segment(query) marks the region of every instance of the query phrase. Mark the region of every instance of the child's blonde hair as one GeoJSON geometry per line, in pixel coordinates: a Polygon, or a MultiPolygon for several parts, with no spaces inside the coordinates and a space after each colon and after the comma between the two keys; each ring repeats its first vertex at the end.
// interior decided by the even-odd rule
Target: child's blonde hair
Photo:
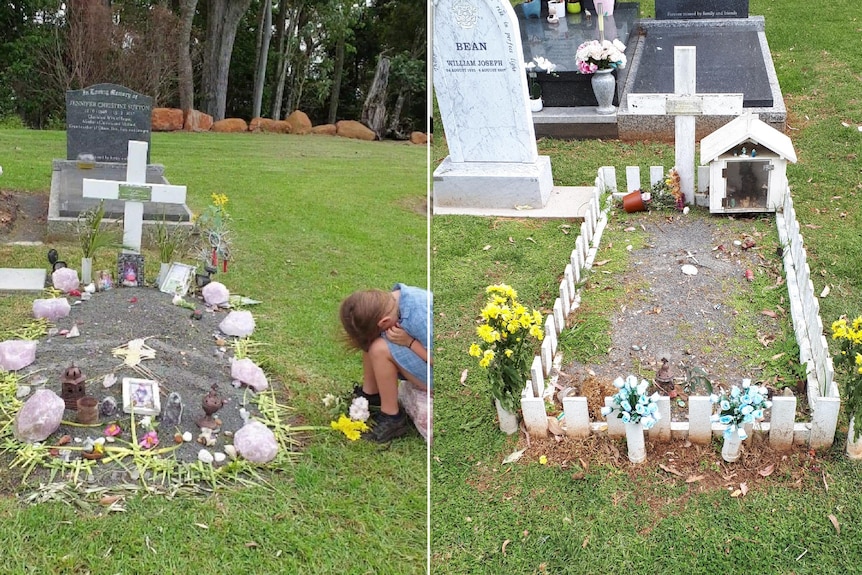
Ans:
{"type": "Polygon", "coordinates": [[[348,343],[353,347],[367,351],[372,343],[380,334],[379,321],[384,318],[392,304],[393,300],[391,294],[382,290],[367,290],[354,292],[343,301],[340,307],[340,319],[347,337],[348,343]]]}

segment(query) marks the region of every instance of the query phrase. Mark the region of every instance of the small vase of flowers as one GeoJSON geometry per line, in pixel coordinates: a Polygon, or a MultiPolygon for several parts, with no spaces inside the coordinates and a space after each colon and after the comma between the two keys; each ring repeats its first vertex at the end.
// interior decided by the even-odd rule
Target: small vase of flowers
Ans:
{"type": "Polygon", "coordinates": [[[744,379],[741,388],[735,385],[731,387],[730,391],[710,395],[711,402],[718,405],[718,411],[711,416],[711,421],[720,423],[727,426],[723,432],[724,440],[722,451],[722,458],[728,462],[736,462],[740,456],[741,442],[748,438],[748,432],[746,428],[764,417],[764,412],[772,406],[772,402],[767,399],[769,393],[765,387],[751,385],[750,379],[744,379]]]}
{"type": "Polygon", "coordinates": [[[517,301],[517,292],[508,285],[500,284],[486,287],[487,301],[481,312],[481,319],[476,331],[481,341],[471,344],[469,351],[470,356],[478,358],[479,366],[486,370],[491,389],[500,417],[501,430],[510,434],[517,431],[517,418],[513,430],[511,425],[503,429],[504,422],[512,420],[517,411],[522,391],[525,387],[530,366],[535,352],[533,341],[541,341],[544,335],[541,327],[542,315],[538,310],[530,310],[517,301]]]}
{"type": "Polygon", "coordinates": [[[648,397],[647,392],[650,384],[645,380],[638,381],[634,375],[630,375],[625,378],[619,377],[614,381],[614,386],[620,390],[611,398],[612,406],[602,407],[601,412],[606,418],[616,411],[618,418],[625,422],[628,453],[629,460],[633,463],[638,464],[646,461],[646,455],[644,439],[644,431],[652,428],[661,418],[656,401],[658,395],[657,391],[648,397]]]}

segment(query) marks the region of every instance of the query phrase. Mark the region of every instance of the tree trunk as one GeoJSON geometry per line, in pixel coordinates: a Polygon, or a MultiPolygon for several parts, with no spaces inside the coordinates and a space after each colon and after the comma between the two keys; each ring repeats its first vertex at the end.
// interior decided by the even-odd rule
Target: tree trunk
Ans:
{"type": "Polygon", "coordinates": [[[261,5],[261,17],[259,20],[259,26],[257,44],[257,57],[254,81],[253,108],[252,117],[256,117],[260,116],[267,65],[268,54],[272,33],[272,0],[264,0],[261,5]]]}
{"type": "Polygon", "coordinates": [[[230,62],[237,28],[242,17],[251,4],[251,0],[210,0],[207,17],[207,41],[203,73],[203,98],[205,111],[212,116],[214,121],[224,119],[230,62]]]}
{"type": "Polygon", "coordinates": [[[194,94],[193,71],[190,46],[192,25],[197,3],[197,0],[180,0],[180,28],[178,70],[178,85],[180,106],[184,113],[194,108],[194,94]]]}
{"type": "Polygon", "coordinates": [[[273,93],[272,110],[271,115],[272,119],[277,120],[281,118],[281,113],[282,103],[289,62],[289,57],[290,47],[293,42],[290,39],[291,34],[295,28],[296,24],[296,17],[301,7],[295,6],[288,12],[286,0],[282,0],[279,15],[279,38],[278,47],[279,53],[278,57],[277,74],[273,93]]]}
{"type": "Polygon", "coordinates": [[[328,123],[335,124],[337,117],[337,110],[339,101],[340,89],[345,57],[345,48],[346,40],[343,34],[337,41],[335,52],[335,58],[331,91],[330,96],[330,103],[328,117],[328,123]]]}
{"type": "Polygon", "coordinates": [[[389,121],[386,135],[392,134],[397,139],[406,139],[406,135],[400,132],[400,122],[401,114],[405,100],[405,91],[400,89],[393,109],[389,116],[389,121]]]}
{"type": "Polygon", "coordinates": [[[361,115],[361,122],[377,134],[378,138],[382,138],[384,134],[386,115],[385,104],[388,81],[390,62],[388,58],[381,55],[379,58],[373,81],[364,103],[361,115]]]}

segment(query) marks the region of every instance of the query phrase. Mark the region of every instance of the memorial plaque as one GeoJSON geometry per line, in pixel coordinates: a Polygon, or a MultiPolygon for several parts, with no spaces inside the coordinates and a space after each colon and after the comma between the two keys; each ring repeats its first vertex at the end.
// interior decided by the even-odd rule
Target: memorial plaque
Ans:
{"type": "Polygon", "coordinates": [[[91,154],[96,161],[125,163],[130,139],[150,143],[152,103],[152,98],[116,84],[98,84],[79,90],[66,91],[67,159],[76,160],[82,154],[91,154]]]}
{"type": "Polygon", "coordinates": [[[712,19],[735,18],[749,18],[749,0],[656,0],[655,4],[656,20],[679,19],[712,19]]]}

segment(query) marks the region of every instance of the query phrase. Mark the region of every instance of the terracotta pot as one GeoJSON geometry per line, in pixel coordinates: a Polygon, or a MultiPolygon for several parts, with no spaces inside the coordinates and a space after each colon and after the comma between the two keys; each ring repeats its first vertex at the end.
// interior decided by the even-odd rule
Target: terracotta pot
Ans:
{"type": "Polygon", "coordinates": [[[98,422],[98,400],[92,396],[85,396],[77,399],[77,422],[83,424],[93,424],[98,422]]]}
{"type": "Polygon", "coordinates": [[[622,197],[623,199],[623,209],[629,213],[643,211],[647,210],[644,202],[640,191],[634,191],[622,197]]]}

